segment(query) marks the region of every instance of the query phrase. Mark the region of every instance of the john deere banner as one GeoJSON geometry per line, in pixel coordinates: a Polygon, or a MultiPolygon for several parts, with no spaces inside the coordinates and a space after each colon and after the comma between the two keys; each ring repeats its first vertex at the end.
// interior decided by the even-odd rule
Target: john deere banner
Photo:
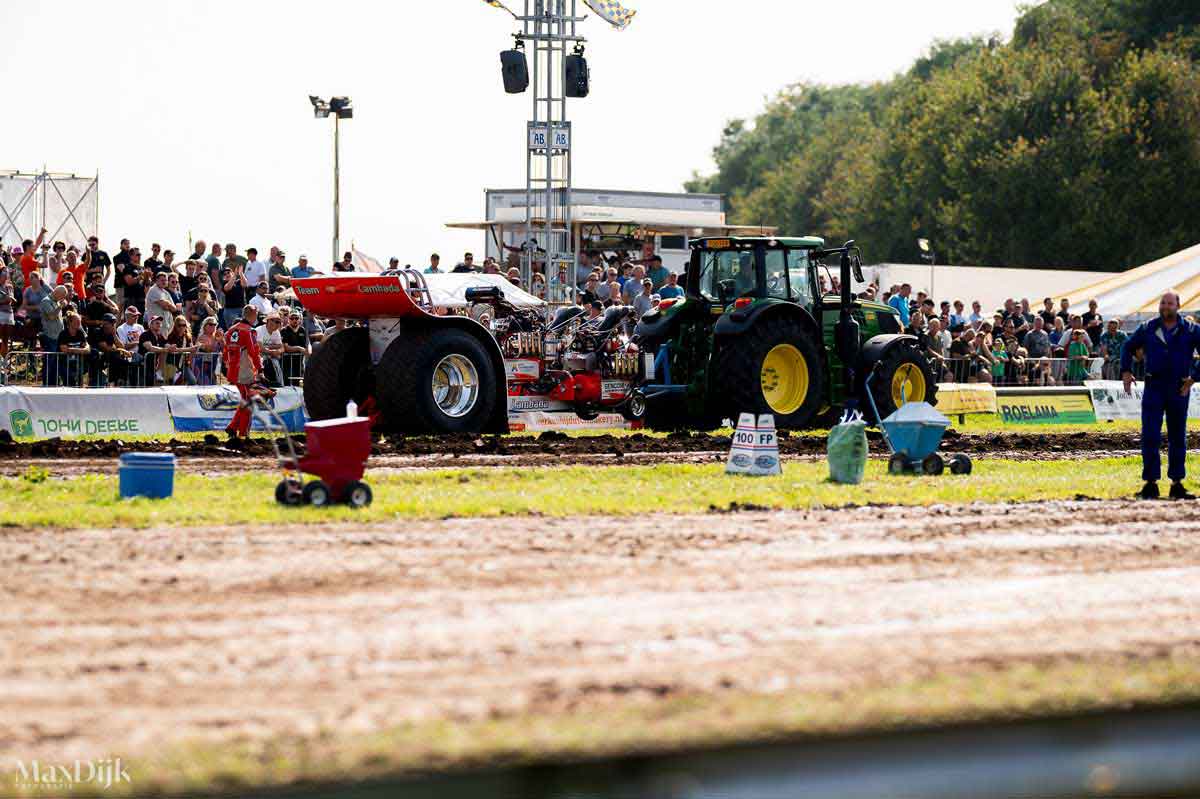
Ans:
{"type": "Polygon", "coordinates": [[[939,384],[937,396],[937,409],[946,416],[984,413],[993,414],[998,413],[996,389],[990,384],[951,384],[939,384]]]}
{"type": "Polygon", "coordinates": [[[1097,419],[1089,392],[1083,389],[1071,389],[1059,390],[1042,388],[1029,390],[1011,389],[1001,389],[997,391],[997,410],[1003,423],[1018,425],[1093,424],[1097,419]]]}
{"type": "MultiPolygon", "coordinates": [[[[203,387],[169,387],[162,389],[167,399],[174,429],[180,432],[205,432],[222,430],[229,425],[240,401],[240,397],[236,388],[227,385],[203,387]]],[[[278,395],[269,403],[289,431],[302,431],[306,419],[302,391],[294,387],[278,389],[278,395]]],[[[265,429],[257,415],[253,421],[253,430],[265,429]]]]}
{"type": "MultiPolygon", "coordinates": [[[[1116,420],[1140,420],[1143,388],[1143,383],[1133,383],[1131,395],[1125,395],[1123,383],[1119,381],[1089,381],[1084,384],[1090,393],[1091,399],[1097,418],[1105,421],[1116,420]]],[[[1189,419],[1200,419],[1200,385],[1193,385],[1191,392],[1189,406],[1189,419]]]]}
{"type": "Polygon", "coordinates": [[[19,439],[97,436],[107,437],[169,435],[175,431],[163,392],[151,389],[100,389],[96,390],[60,388],[0,387],[0,427],[19,439]]]}

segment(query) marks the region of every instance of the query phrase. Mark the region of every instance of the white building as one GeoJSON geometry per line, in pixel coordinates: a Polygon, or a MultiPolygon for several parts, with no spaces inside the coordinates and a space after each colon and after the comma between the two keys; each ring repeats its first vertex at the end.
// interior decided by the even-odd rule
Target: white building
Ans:
{"type": "MultiPolygon", "coordinates": [[[[639,255],[644,244],[650,243],[670,270],[681,273],[689,258],[688,240],[705,236],[771,234],[775,228],[727,225],[723,196],[714,194],[666,193],[575,188],[571,192],[570,214],[573,244],[576,254],[592,248],[605,251],[626,250],[639,255]]],[[[482,221],[449,223],[448,227],[459,229],[477,229],[485,232],[487,255],[503,260],[500,242],[516,247],[525,239],[526,189],[486,189],[485,194],[485,217],[482,221]]],[[[535,219],[536,226],[544,226],[544,219],[535,219]]]]}

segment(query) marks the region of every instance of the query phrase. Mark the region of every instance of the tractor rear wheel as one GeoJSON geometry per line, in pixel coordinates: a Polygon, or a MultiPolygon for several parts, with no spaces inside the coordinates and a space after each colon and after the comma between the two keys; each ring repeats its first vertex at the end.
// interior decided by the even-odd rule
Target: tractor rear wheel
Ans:
{"type": "Polygon", "coordinates": [[[822,407],[825,382],[824,362],[814,338],[799,324],[787,319],[770,319],[759,324],[737,337],[726,341],[718,356],[716,375],[710,378],[710,384],[725,386],[728,398],[727,415],[735,421],[741,413],[774,414],[778,429],[805,429],[811,427],[822,407]]]}
{"type": "Polygon", "coordinates": [[[308,359],[304,375],[304,397],[307,413],[314,421],[346,416],[346,406],[351,399],[361,405],[373,390],[370,357],[369,332],[364,326],[342,330],[326,338],[308,359]]]}
{"type": "MultiPolygon", "coordinates": [[[[870,387],[881,418],[885,419],[902,405],[911,402],[935,403],[937,390],[936,378],[927,358],[912,344],[902,344],[889,350],[879,362],[878,369],[871,380],[870,387]]],[[[863,402],[862,407],[869,407],[869,403],[863,402]]]]}
{"type": "Polygon", "coordinates": [[[434,328],[407,334],[393,341],[384,354],[377,370],[376,382],[381,409],[391,424],[416,433],[478,433],[484,430],[494,411],[500,379],[489,354],[480,341],[468,332],[453,328],[434,328]]]}

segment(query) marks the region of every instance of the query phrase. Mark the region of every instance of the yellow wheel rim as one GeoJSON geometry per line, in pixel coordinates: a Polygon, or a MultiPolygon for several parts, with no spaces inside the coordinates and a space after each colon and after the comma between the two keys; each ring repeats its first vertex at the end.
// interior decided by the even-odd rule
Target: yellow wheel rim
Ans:
{"type": "Polygon", "coordinates": [[[809,369],[804,355],[792,344],[779,344],[768,352],[763,363],[761,373],[761,388],[767,404],[775,414],[788,415],[795,413],[803,406],[809,391],[809,369]]]}
{"type": "Polygon", "coordinates": [[[891,384],[891,393],[894,406],[898,408],[908,402],[921,402],[925,401],[927,390],[926,380],[923,371],[917,364],[905,363],[900,365],[894,374],[891,384]]]}

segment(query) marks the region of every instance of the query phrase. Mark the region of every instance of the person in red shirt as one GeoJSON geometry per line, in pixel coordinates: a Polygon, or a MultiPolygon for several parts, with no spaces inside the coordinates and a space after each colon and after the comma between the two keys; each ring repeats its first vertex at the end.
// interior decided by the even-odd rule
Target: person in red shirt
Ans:
{"type": "Polygon", "coordinates": [[[24,240],[22,247],[22,255],[20,261],[20,265],[24,280],[24,285],[29,285],[29,274],[41,268],[36,253],[43,243],[48,230],[43,227],[40,232],[36,241],[28,239],[24,240]]]}
{"type": "Polygon", "coordinates": [[[255,384],[263,382],[261,351],[254,329],[258,313],[254,306],[246,305],[243,310],[242,317],[226,332],[223,358],[226,368],[226,377],[229,383],[236,386],[241,398],[241,402],[226,432],[231,438],[248,437],[252,415],[251,405],[255,390],[255,384]]]}
{"type": "Polygon", "coordinates": [[[89,265],[90,256],[86,255],[83,263],[78,262],[78,257],[74,249],[66,252],[66,264],[59,270],[57,278],[57,285],[63,285],[69,282],[73,285],[77,297],[86,297],[85,284],[85,278],[89,265]]]}

